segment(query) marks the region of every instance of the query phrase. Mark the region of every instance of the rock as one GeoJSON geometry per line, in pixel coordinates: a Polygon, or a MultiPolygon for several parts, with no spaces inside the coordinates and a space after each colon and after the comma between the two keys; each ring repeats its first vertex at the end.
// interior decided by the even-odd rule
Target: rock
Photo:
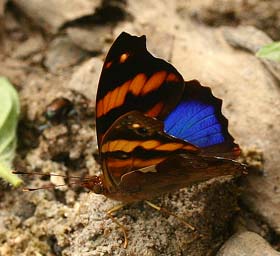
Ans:
{"type": "Polygon", "coordinates": [[[249,148],[243,147],[240,158],[242,159],[242,162],[250,167],[250,171],[252,169],[258,172],[260,173],[258,174],[264,174],[264,158],[263,151],[259,150],[261,149],[253,148],[254,147],[249,148]]]}
{"type": "Polygon", "coordinates": [[[0,47],[2,46],[3,42],[3,38],[2,38],[4,35],[4,15],[5,7],[7,0],[0,0],[0,47]]]}
{"type": "Polygon", "coordinates": [[[210,0],[200,1],[192,0],[188,1],[180,0],[178,3],[177,10],[180,16],[188,18],[190,15],[201,22],[214,26],[227,25],[236,26],[237,24],[242,25],[249,25],[254,26],[264,31],[275,40],[280,38],[279,28],[280,24],[280,18],[279,14],[280,8],[280,2],[277,0],[268,0],[264,1],[254,0],[246,1],[248,0],[241,0],[237,1],[233,0],[210,0]]]}
{"type": "Polygon", "coordinates": [[[59,72],[60,71],[65,68],[72,66],[76,64],[86,57],[86,52],[79,48],[75,45],[72,42],[69,38],[65,36],[61,36],[56,38],[50,43],[49,48],[46,53],[44,64],[49,70],[50,72],[55,73],[59,72]]]}
{"type": "MultiPolygon", "coordinates": [[[[139,31],[141,36],[144,30],[151,30],[155,28],[162,33],[168,33],[174,35],[178,34],[179,35],[182,31],[179,30],[182,24],[178,17],[176,13],[177,4],[175,1],[165,2],[158,1],[158,2],[154,1],[152,2],[148,0],[136,1],[131,0],[127,0],[127,12],[133,16],[134,21],[131,25],[139,31]],[[146,11],[139,11],[144,10],[146,11]]],[[[159,48],[164,46],[160,45],[159,48]]]]}
{"type": "MultiPolygon", "coordinates": [[[[236,48],[238,48],[246,50],[254,54],[255,55],[258,50],[262,47],[268,44],[273,42],[273,40],[263,32],[253,27],[249,26],[241,26],[237,29],[234,29],[230,27],[225,27],[224,30],[224,35],[229,44],[236,48]]],[[[271,73],[273,74],[278,81],[280,81],[280,63],[266,59],[260,58],[260,59],[271,73]]]]}
{"type": "Polygon", "coordinates": [[[15,49],[12,56],[16,58],[21,58],[23,59],[35,54],[42,50],[44,46],[44,42],[42,36],[41,36],[38,34],[32,36],[21,44],[20,45],[19,47],[15,49]]]}
{"type": "Polygon", "coordinates": [[[9,58],[5,59],[5,65],[0,65],[0,72],[1,76],[4,76],[8,78],[12,83],[13,84],[19,87],[20,87],[23,82],[25,79],[26,74],[24,69],[25,65],[21,60],[11,59],[12,58],[9,58]]]}
{"type": "Polygon", "coordinates": [[[62,1],[48,0],[50,1],[38,0],[31,0],[27,1],[21,0],[12,0],[13,3],[36,22],[38,25],[42,27],[46,30],[53,33],[57,32],[61,26],[63,26],[65,23],[85,16],[94,14],[96,8],[100,6],[102,0],[82,0],[62,1]]]}
{"type": "Polygon", "coordinates": [[[255,233],[246,231],[246,232],[239,233],[232,236],[222,247],[219,251],[217,255],[218,256],[266,256],[264,255],[271,256],[279,256],[280,254],[280,253],[276,251],[260,236],[255,233]]]}
{"type": "Polygon", "coordinates": [[[11,51],[12,53],[15,49],[15,46],[16,42],[22,42],[28,39],[27,31],[25,31],[22,28],[19,20],[17,20],[17,15],[7,11],[5,14],[4,24],[3,25],[3,30],[5,27],[6,34],[7,32],[5,39],[6,38],[7,40],[7,34],[9,35],[10,40],[7,42],[6,43],[5,47],[6,51],[11,51]]]}
{"type": "Polygon", "coordinates": [[[95,101],[97,90],[98,83],[103,63],[100,59],[96,58],[91,58],[91,59],[83,63],[74,73],[70,81],[66,87],[77,91],[85,95],[90,99],[93,101],[95,101]]]}
{"type": "Polygon", "coordinates": [[[280,130],[280,95],[278,82],[274,78],[267,70],[259,59],[248,52],[237,50],[231,47],[224,38],[222,29],[211,29],[193,24],[184,20],[186,22],[185,35],[182,33],[175,41],[172,62],[179,70],[186,80],[197,79],[201,81],[204,85],[211,86],[215,95],[223,99],[223,110],[229,121],[229,127],[236,140],[243,147],[250,148],[256,148],[262,151],[264,155],[264,176],[251,174],[246,178],[245,191],[243,196],[243,200],[249,209],[253,211],[258,215],[263,217],[265,221],[280,234],[280,195],[279,182],[280,176],[279,172],[280,166],[279,158],[280,130]]]}
{"type": "MultiPolygon", "coordinates": [[[[215,250],[215,246],[221,242],[221,234],[225,234],[225,224],[234,211],[232,208],[235,200],[230,195],[233,191],[233,183],[228,180],[219,179],[208,182],[165,196],[160,199],[153,202],[162,206],[179,216],[182,217],[197,228],[198,232],[194,232],[188,229],[183,223],[172,217],[155,210],[144,203],[137,203],[132,205],[128,205],[114,214],[115,218],[127,228],[128,234],[128,246],[125,250],[123,247],[123,234],[119,228],[110,218],[106,217],[105,212],[119,203],[108,199],[102,196],[93,194],[84,195],[79,208],[76,213],[73,213],[73,219],[68,219],[75,230],[69,238],[69,246],[63,252],[67,255],[85,255],[90,251],[91,255],[103,254],[110,255],[173,255],[203,256],[211,251],[215,250]],[[85,245],[81,247],[81,241],[85,245]]],[[[63,242],[61,237],[59,243],[63,242]]]]}
{"type": "Polygon", "coordinates": [[[8,0],[0,0],[0,20],[4,15],[5,6],[7,1],[8,0]]]}
{"type": "Polygon", "coordinates": [[[149,26],[149,27],[143,30],[143,32],[147,37],[147,39],[149,39],[147,43],[147,48],[157,57],[162,58],[167,61],[170,61],[172,57],[173,45],[175,37],[174,34],[168,33],[168,31],[160,31],[154,27],[149,26]],[[164,43],[164,47],[158,47],[163,41],[164,43]]]}
{"type": "Polygon", "coordinates": [[[255,54],[261,47],[273,42],[273,41],[268,35],[263,32],[252,26],[240,26],[236,28],[230,27],[225,27],[223,28],[223,32],[224,36],[228,43],[234,47],[246,50],[255,54]]]}
{"type": "Polygon", "coordinates": [[[69,37],[73,42],[75,44],[82,49],[92,52],[99,52],[99,53],[104,51],[104,46],[108,40],[108,38],[111,42],[111,30],[112,30],[111,26],[107,25],[103,25],[97,26],[98,25],[94,25],[89,28],[79,27],[70,27],[66,29],[66,31],[69,37]]]}

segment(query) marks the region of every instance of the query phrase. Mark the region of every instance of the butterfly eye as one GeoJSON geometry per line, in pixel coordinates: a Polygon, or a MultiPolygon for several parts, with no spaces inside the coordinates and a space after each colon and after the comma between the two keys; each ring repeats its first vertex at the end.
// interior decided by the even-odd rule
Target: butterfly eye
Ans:
{"type": "Polygon", "coordinates": [[[142,136],[147,136],[149,134],[149,130],[147,128],[143,127],[138,127],[140,128],[135,129],[136,133],[142,136]]]}
{"type": "Polygon", "coordinates": [[[129,55],[128,53],[123,53],[120,57],[119,62],[122,63],[123,63],[128,59],[129,55]]]}
{"type": "Polygon", "coordinates": [[[103,187],[98,184],[95,184],[92,189],[93,190],[95,194],[102,194],[103,192],[103,187]]]}
{"type": "Polygon", "coordinates": [[[143,134],[147,134],[148,133],[148,129],[147,129],[143,127],[140,127],[136,130],[140,133],[143,134]]]}

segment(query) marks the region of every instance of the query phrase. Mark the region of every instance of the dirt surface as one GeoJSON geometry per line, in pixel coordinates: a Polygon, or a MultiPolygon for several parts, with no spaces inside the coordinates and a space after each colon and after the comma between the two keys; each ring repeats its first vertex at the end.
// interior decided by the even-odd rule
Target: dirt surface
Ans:
{"type": "MultiPolygon", "coordinates": [[[[263,241],[257,251],[275,252],[279,249],[280,219],[279,213],[280,195],[277,184],[279,177],[279,124],[280,117],[279,66],[273,63],[263,62],[254,57],[254,51],[271,39],[266,35],[262,37],[258,29],[229,27],[214,28],[201,24],[201,20],[216,26],[223,24],[252,24],[265,29],[269,27],[268,33],[274,38],[280,38],[275,29],[279,24],[279,17],[266,5],[261,5],[271,17],[246,15],[245,5],[241,3],[225,8],[225,1],[215,1],[214,6],[201,1],[175,1],[171,3],[167,1],[140,1],[73,1],[72,5],[65,8],[52,1],[47,5],[43,1],[32,1],[26,6],[19,0],[6,2],[0,0],[0,75],[8,77],[19,91],[21,103],[21,120],[19,126],[19,145],[15,165],[17,170],[80,176],[101,174],[98,162],[95,126],[95,98],[101,67],[107,51],[113,41],[122,30],[138,35],[147,34],[147,46],[151,52],[171,62],[187,80],[196,79],[213,88],[214,94],[224,99],[223,111],[230,121],[230,130],[243,149],[243,161],[249,165],[249,176],[238,180],[228,177],[216,179],[190,187],[154,200],[155,204],[162,206],[179,216],[195,227],[197,231],[192,231],[176,218],[153,209],[143,202],[125,206],[114,215],[128,230],[129,248],[123,249],[123,234],[116,224],[106,215],[106,211],[119,203],[101,196],[90,193],[84,188],[69,185],[56,190],[42,190],[24,193],[18,189],[13,189],[3,182],[0,186],[0,255],[83,255],[215,255],[230,236],[240,230],[251,230],[269,241],[274,249],[263,241]],[[74,104],[75,113],[59,122],[45,120],[46,107],[57,97],[67,98],[74,104]],[[223,18],[201,18],[214,10],[219,13],[226,9],[226,13],[235,13],[226,17],[226,23],[223,18]],[[251,32],[250,43],[246,37],[251,32]]],[[[47,178],[38,176],[24,177],[26,187],[40,187],[51,183],[47,178]]],[[[52,177],[51,184],[70,183],[67,179],[52,177]]],[[[229,246],[223,248],[219,255],[239,245],[230,239],[229,246]]],[[[249,237],[245,247],[256,246],[249,237]]],[[[257,0],[254,5],[257,13],[257,0]]]]}

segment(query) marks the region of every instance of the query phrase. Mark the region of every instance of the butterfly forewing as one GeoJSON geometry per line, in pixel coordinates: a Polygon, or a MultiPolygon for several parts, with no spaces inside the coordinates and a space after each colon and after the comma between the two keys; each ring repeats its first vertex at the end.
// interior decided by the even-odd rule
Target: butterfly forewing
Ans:
{"type": "Polygon", "coordinates": [[[154,57],[146,50],[146,40],[145,36],[138,37],[130,35],[126,33],[122,33],[115,41],[108,53],[104,64],[99,83],[97,95],[96,108],[98,143],[100,147],[101,140],[105,133],[117,118],[130,111],[137,110],[142,112],[152,117],[156,117],[162,119],[174,108],[180,99],[184,88],[183,78],[172,65],[160,59],[154,57]]]}

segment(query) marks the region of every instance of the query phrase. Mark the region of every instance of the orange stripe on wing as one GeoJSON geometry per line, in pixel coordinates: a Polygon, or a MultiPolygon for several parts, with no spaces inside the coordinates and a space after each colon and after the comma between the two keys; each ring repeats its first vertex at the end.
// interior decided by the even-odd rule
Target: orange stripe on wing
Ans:
{"type": "Polygon", "coordinates": [[[146,141],[141,143],[140,146],[147,150],[149,150],[155,148],[160,145],[160,142],[156,140],[148,140],[146,141]]]}
{"type": "Polygon", "coordinates": [[[138,96],[141,91],[142,90],[147,79],[147,77],[144,73],[140,73],[136,75],[132,81],[130,85],[129,90],[134,96],[138,96]]]}
{"type": "Polygon", "coordinates": [[[109,91],[103,99],[103,113],[107,113],[108,112],[109,104],[110,104],[112,91],[109,91]]]}
{"type": "MultiPolygon", "coordinates": [[[[118,140],[113,140],[115,141],[110,141],[104,144],[106,144],[110,145],[108,147],[108,151],[106,152],[111,152],[116,151],[117,143],[118,145],[118,140]]],[[[103,149],[103,147],[101,148],[103,149]]],[[[101,151],[103,152],[103,150],[101,151]]]]}
{"type": "MultiPolygon", "coordinates": [[[[154,91],[160,87],[164,81],[177,81],[178,79],[175,74],[171,73],[167,75],[167,71],[159,71],[151,76],[147,82],[147,77],[144,73],[140,73],[135,76],[132,80],[127,81],[113,90],[108,92],[103,99],[99,100],[97,107],[97,117],[99,117],[106,114],[113,109],[118,107],[122,105],[125,101],[126,96],[128,92],[131,92],[134,96],[145,95],[152,91],[154,91]]],[[[150,116],[154,116],[158,115],[161,111],[163,107],[163,103],[158,103],[146,113],[150,116]]]]}
{"type": "Polygon", "coordinates": [[[110,172],[116,173],[113,172],[118,171],[122,171],[125,167],[129,166],[133,167],[134,170],[153,165],[155,165],[162,161],[166,159],[167,158],[155,158],[148,160],[143,160],[139,158],[132,159],[134,158],[126,159],[118,159],[108,158],[107,161],[107,167],[109,167],[110,172]],[[133,162],[131,161],[134,160],[133,162]]]}
{"type": "Polygon", "coordinates": [[[107,158],[106,161],[107,161],[107,165],[109,168],[110,172],[115,170],[112,168],[123,168],[127,166],[131,166],[132,164],[132,158],[124,159],[119,159],[107,158]]]}
{"type": "Polygon", "coordinates": [[[165,79],[167,75],[167,72],[165,71],[160,71],[152,75],[146,83],[141,92],[141,95],[146,95],[148,93],[157,89],[161,86],[165,79]]]}
{"type": "Polygon", "coordinates": [[[126,152],[130,152],[134,150],[134,149],[140,145],[140,142],[138,141],[125,141],[125,144],[123,148],[121,149],[126,152]]]}
{"type": "Polygon", "coordinates": [[[199,151],[199,148],[191,144],[188,144],[182,147],[184,148],[181,148],[188,151],[192,151],[195,152],[199,151]]]}
{"type": "Polygon", "coordinates": [[[117,140],[109,141],[102,145],[102,150],[101,148],[102,153],[118,151],[123,151],[128,153],[134,150],[134,148],[135,148],[140,145],[141,142],[139,141],[132,141],[120,139],[121,140],[117,140]]]}
{"type": "Polygon", "coordinates": [[[167,77],[166,76],[166,81],[169,82],[179,82],[180,80],[179,76],[173,73],[169,73],[167,77]]]}
{"type": "Polygon", "coordinates": [[[105,112],[105,114],[109,112],[110,111],[116,107],[116,102],[120,88],[121,87],[118,87],[114,89],[111,95],[111,100],[109,105],[108,110],[109,111],[105,112]]]}
{"type": "Polygon", "coordinates": [[[99,100],[97,103],[97,108],[96,106],[97,112],[96,114],[97,118],[98,118],[102,116],[103,114],[103,99],[99,100]]]}
{"type": "Polygon", "coordinates": [[[148,110],[145,114],[151,117],[155,117],[158,116],[162,109],[163,109],[164,105],[162,102],[158,102],[160,103],[155,104],[152,108],[148,110]]]}
{"type": "MultiPolygon", "coordinates": [[[[110,109],[121,106],[124,102],[127,94],[128,93],[128,89],[130,84],[130,81],[128,81],[126,82],[119,87],[119,89],[116,100],[115,101],[115,105],[110,109]]],[[[106,114],[105,112],[104,114],[106,114]]]]}
{"type": "Polygon", "coordinates": [[[157,147],[156,150],[163,151],[173,151],[184,147],[184,144],[180,143],[165,143],[167,144],[163,144],[157,147]]]}
{"type": "Polygon", "coordinates": [[[149,140],[142,142],[144,141],[138,140],[132,141],[130,140],[121,139],[117,140],[109,141],[102,145],[102,150],[101,148],[102,153],[118,151],[123,151],[128,153],[133,151],[136,147],[140,146],[144,149],[146,150],[157,149],[157,147],[160,147],[161,143],[160,141],[156,140],[149,140]]]}
{"type": "Polygon", "coordinates": [[[135,148],[140,147],[141,147],[146,150],[154,150],[152,149],[159,151],[174,151],[180,149],[191,151],[195,151],[199,150],[198,148],[193,145],[189,144],[174,142],[167,143],[163,144],[160,141],[156,140],[149,140],[145,141],[137,140],[131,141],[133,140],[120,139],[118,140],[109,141],[103,144],[101,149],[102,153],[118,151],[123,151],[127,153],[128,153],[132,152],[135,148]]]}
{"type": "Polygon", "coordinates": [[[124,103],[126,95],[128,91],[129,86],[131,82],[131,80],[130,80],[128,81],[127,81],[120,86],[119,86],[112,91],[110,91],[106,94],[104,98],[98,101],[97,106],[97,116],[98,118],[106,114],[113,109],[120,106],[124,103]]]}

